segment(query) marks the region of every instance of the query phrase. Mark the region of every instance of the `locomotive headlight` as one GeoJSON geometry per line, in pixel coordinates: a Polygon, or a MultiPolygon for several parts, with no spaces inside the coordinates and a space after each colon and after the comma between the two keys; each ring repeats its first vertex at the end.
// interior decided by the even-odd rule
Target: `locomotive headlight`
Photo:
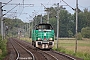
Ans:
{"type": "Polygon", "coordinates": [[[40,38],[38,38],[38,40],[43,40],[40,38]]]}
{"type": "Polygon", "coordinates": [[[53,40],[53,38],[49,38],[49,40],[53,40]]]}

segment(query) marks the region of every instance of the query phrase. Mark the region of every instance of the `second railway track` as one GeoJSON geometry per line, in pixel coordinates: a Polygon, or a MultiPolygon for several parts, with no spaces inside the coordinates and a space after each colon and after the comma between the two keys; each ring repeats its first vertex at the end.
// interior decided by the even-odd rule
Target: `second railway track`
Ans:
{"type": "Polygon", "coordinates": [[[15,41],[14,42],[11,38],[10,41],[12,45],[16,52],[16,56],[17,56],[15,60],[35,60],[35,58],[33,54],[34,53],[32,53],[23,46],[15,41]]]}

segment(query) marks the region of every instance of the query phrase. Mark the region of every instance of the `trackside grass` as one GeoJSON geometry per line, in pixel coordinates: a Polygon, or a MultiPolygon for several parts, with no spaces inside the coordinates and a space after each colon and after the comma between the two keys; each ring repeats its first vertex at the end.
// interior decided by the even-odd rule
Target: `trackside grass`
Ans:
{"type": "Polygon", "coordinates": [[[6,50],[7,43],[6,45],[7,41],[8,40],[2,40],[0,35],[0,60],[2,60],[7,54],[7,48],[6,50]]]}
{"type": "Polygon", "coordinates": [[[79,57],[85,60],[90,60],[90,39],[88,39],[78,40],[78,47],[76,55],[74,52],[75,50],[75,39],[68,39],[64,38],[66,39],[62,38],[64,39],[59,39],[58,44],[58,49],[56,49],[56,41],[55,39],[55,44],[53,49],[59,51],[64,52],[64,53],[73,55],[77,57],[79,57]]]}

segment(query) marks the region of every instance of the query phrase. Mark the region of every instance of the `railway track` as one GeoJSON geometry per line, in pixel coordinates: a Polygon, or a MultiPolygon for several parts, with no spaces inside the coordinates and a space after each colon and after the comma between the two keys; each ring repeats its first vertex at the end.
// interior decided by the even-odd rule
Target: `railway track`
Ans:
{"type": "Polygon", "coordinates": [[[10,40],[6,43],[9,43],[7,45],[8,49],[7,47],[8,51],[8,55],[5,59],[4,57],[4,60],[8,60],[17,59],[17,54],[18,56],[17,52],[12,44],[10,40]]]}
{"type": "MultiPolygon", "coordinates": [[[[75,58],[63,53],[57,52],[52,50],[48,51],[43,51],[39,49],[35,49],[34,47],[34,49],[30,47],[32,49],[39,52],[40,53],[44,56],[46,60],[52,60],[50,59],[54,60],[58,60],[61,59],[60,57],[57,56],[63,56],[62,57],[62,60],[63,60],[63,57],[65,59],[66,58],[68,60],[78,60],[76,59],[75,58]],[[58,57],[54,56],[54,55],[58,55],[56,56],[58,57]],[[53,53],[53,54],[52,55],[52,53],[53,53]],[[47,57],[48,56],[50,57],[47,57]]],[[[30,46],[30,43],[28,43],[24,41],[22,41],[26,46],[30,46]]]]}
{"type": "Polygon", "coordinates": [[[10,40],[12,45],[16,52],[16,56],[17,56],[15,60],[25,60],[23,59],[28,60],[35,60],[35,58],[33,54],[34,53],[32,53],[27,49],[23,46],[15,41],[11,40],[10,40]]]}
{"type": "Polygon", "coordinates": [[[13,47],[16,53],[16,58],[14,59],[18,60],[20,56],[19,52],[18,51],[12,43],[11,44],[13,47]]]}
{"type": "Polygon", "coordinates": [[[65,54],[59,52],[51,51],[53,50],[47,51],[37,50],[37,52],[41,53],[46,59],[47,60],[78,60],[80,59],[75,59],[75,58],[65,54]]]}
{"type": "Polygon", "coordinates": [[[52,51],[47,51],[48,54],[50,54],[54,56],[59,60],[64,60],[62,59],[67,60],[78,60],[76,59],[75,58],[70,56],[63,53],[52,51]]]}
{"type": "MultiPolygon", "coordinates": [[[[50,54],[46,53],[47,52],[34,48],[30,48],[37,52],[41,54],[43,57],[44,55],[44,59],[47,60],[58,60],[56,57],[50,54]]],[[[26,48],[28,46],[29,48],[30,44],[26,43],[28,42],[22,41],[22,43],[20,42],[22,44],[25,44],[26,48]]],[[[18,41],[18,43],[19,43],[19,42],[18,41]]]]}
{"type": "Polygon", "coordinates": [[[69,55],[59,52],[51,50],[50,52],[53,53],[51,52],[58,54],[67,58],[70,60],[78,60],[73,57],[69,55]]]}
{"type": "MultiPolygon", "coordinates": [[[[16,55],[17,54],[16,56],[18,56],[13,58],[16,58],[17,60],[81,60],[83,59],[79,59],[69,55],[55,51],[51,50],[41,50],[36,48],[31,45],[31,43],[24,41],[18,40],[20,39],[11,38],[9,39],[12,44],[14,52],[15,51],[17,51],[16,55]],[[23,57],[23,55],[24,55],[24,56],[23,57]],[[33,55],[33,56],[32,57],[32,55],[33,55]],[[33,58],[34,58],[35,59],[33,59],[33,58]]],[[[9,60],[11,59],[7,59],[5,60],[9,60]]],[[[12,58],[11,60],[13,60],[12,58]]],[[[13,56],[14,56],[14,55],[13,54],[13,56]]]]}
{"type": "Polygon", "coordinates": [[[50,56],[49,59],[50,57],[54,59],[51,60],[58,60],[56,57],[48,53],[44,52],[46,54],[50,56]]]}
{"type": "Polygon", "coordinates": [[[50,54],[43,51],[37,51],[44,56],[46,60],[58,60],[56,57],[50,54]]]}
{"type": "Polygon", "coordinates": [[[49,51],[44,51],[39,49],[33,48],[31,44],[28,42],[22,41],[22,43],[26,45],[26,48],[28,45],[29,48],[35,51],[41,53],[39,54],[43,54],[41,55],[45,57],[45,60],[82,60],[82,59],[77,58],[63,53],[51,50],[49,51]]]}
{"type": "MultiPolygon", "coordinates": [[[[27,48],[27,46],[31,48],[30,49],[31,49],[39,53],[43,56],[44,56],[44,59],[47,60],[58,60],[56,57],[50,54],[49,54],[46,52],[39,49],[33,48],[32,46],[32,49],[30,45],[31,44],[24,41],[22,41],[22,43],[20,41],[21,45],[23,43],[24,44],[26,45],[27,48]]],[[[19,43],[20,42],[18,42],[18,43],[19,43]]]]}

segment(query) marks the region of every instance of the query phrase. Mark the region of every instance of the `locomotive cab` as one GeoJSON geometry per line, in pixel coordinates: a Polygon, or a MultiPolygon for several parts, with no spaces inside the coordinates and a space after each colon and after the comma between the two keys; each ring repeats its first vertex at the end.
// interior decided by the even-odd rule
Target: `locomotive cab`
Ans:
{"type": "Polygon", "coordinates": [[[53,29],[51,25],[49,24],[38,24],[40,25],[36,25],[35,29],[38,30],[52,30],[53,29]]]}
{"type": "Polygon", "coordinates": [[[48,24],[42,23],[44,24],[40,24],[36,25],[32,32],[32,45],[34,45],[36,47],[43,49],[49,49],[53,47],[54,43],[54,31],[51,25],[52,24],[48,24]]]}

